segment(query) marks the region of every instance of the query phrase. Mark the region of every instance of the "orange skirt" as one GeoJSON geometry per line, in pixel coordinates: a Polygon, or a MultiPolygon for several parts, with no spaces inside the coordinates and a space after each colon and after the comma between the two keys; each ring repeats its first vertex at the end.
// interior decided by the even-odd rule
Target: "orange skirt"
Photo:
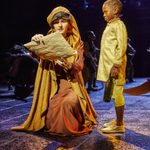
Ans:
{"type": "Polygon", "coordinates": [[[46,131],[50,133],[51,134],[65,136],[77,135],[88,134],[91,130],[89,125],[85,125],[85,122],[81,108],[78,97],[72,89],[68,81],[61,78],[59,86],[59,90],[55,96],[50,100],[49,105],[48,111],[46,117],[46,131]]]}

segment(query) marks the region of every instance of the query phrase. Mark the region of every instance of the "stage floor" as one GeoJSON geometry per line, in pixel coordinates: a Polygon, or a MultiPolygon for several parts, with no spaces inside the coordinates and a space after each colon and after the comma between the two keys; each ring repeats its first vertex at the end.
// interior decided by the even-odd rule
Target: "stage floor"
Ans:
{"type": "MultiPolygon", "coordinates": [[[[125,94],[126,105],[125,108],[125,120],[126,132],[123,134],[102,134],[99,130],[105,122],[115,118],[115,113],[112,100],[109,104],[102,101],[103,93],[103,89],[99,91],[90,92],[89,95],[94,106],[97,112],[98,117],[97,118],[98,124],[93,130],[90,134],[78,137],[62,137],[52,136],[45,133],[37,133],[35,134],[23,132],[11,132],[10,128],[21,124],[25,120],[28,115],[29,111],[31,107],[32,99],[32,95],[26,98],[26,102],[13,97],[13,91],[8,91],[6,86],[0,86],[0,150],[115,150],[113,149],[120,150],[150,150],[150,92],[143,95],[135,96],[125,94]]],[[[145,82],[148,78],[134,78],[135,82],[131,83],[125,85],[125,88],[135,87],[145,82]]],[[[98,85],[101,86],[101,82],[97,82],[98,85]]]]}

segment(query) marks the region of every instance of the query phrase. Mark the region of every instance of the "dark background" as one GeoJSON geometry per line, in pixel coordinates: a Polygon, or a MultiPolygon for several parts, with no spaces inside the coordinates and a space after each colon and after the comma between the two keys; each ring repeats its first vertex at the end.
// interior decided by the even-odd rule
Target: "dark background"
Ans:
{"type": "MultiPolygon", "coordinates": [[[[105,27],[106,23],[103,18],[101,7],[104,0],[60,0],[15,0],[9,1],[11,0],[6,0],[1,2],[0,9],[0,51],[1,53],[13,47],[14,44],[21,43],[25,43],[29,41],[33,35],[39,33],[46,34],[49,29],[46,19],[49,14],[54,7],[61,5],[67,7],[72,13],[75,17],[77,21],[82,38],[84,38],[84,33],[88,30],[93,30],[97,37],[96,43],[97,47],[101,47],[99,45],[101,38],[102,33],[105,27]]],[[[123,11],[123,15],[122,19],[125,23],[127,27],[128,34],[132,41],[131,44],[135,48],[137,52],[133,60],[135,68],[135,77],[146,77],[150,76],[150,54],[146,51],[150,46],[150,0],[122,0],[124,6],[123,11]]]]}

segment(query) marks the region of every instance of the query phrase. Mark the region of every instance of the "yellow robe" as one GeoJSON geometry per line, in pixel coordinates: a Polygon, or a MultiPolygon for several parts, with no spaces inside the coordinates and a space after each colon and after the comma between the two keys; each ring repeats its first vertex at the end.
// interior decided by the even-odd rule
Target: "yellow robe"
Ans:
{"type": "Polygon", "coordinates": [[[127,58],[126,58],[127,40],[127,33],[126,28],[123,22],[118,18],[117,19],[111,20],[107,25],[103,33],[101,41],[101,50],[98,68],[97,76],[97,80],[103,81],[106,82],[109,78],[110,75],[110,71],[113,65],[116,64],[120,66],[119,69],[119,78],[116,80],[115,81],[116,85],[121,85],[125,84],[125,78],[126,64],[127,58]]]}

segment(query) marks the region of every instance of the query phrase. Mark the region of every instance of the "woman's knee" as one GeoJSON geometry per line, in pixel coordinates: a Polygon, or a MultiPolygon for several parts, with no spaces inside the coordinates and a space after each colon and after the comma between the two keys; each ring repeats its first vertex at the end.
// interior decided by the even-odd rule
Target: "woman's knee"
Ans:
{"type": "Polygon", "coordinates": [[[74,106],[78,104],[79,103],[78,98],[76,94],[72,92],[70,92],[70,93],[66,95],[63,99],[62,104],[64,106],[71,105],[69,106],[74,106]]]}

